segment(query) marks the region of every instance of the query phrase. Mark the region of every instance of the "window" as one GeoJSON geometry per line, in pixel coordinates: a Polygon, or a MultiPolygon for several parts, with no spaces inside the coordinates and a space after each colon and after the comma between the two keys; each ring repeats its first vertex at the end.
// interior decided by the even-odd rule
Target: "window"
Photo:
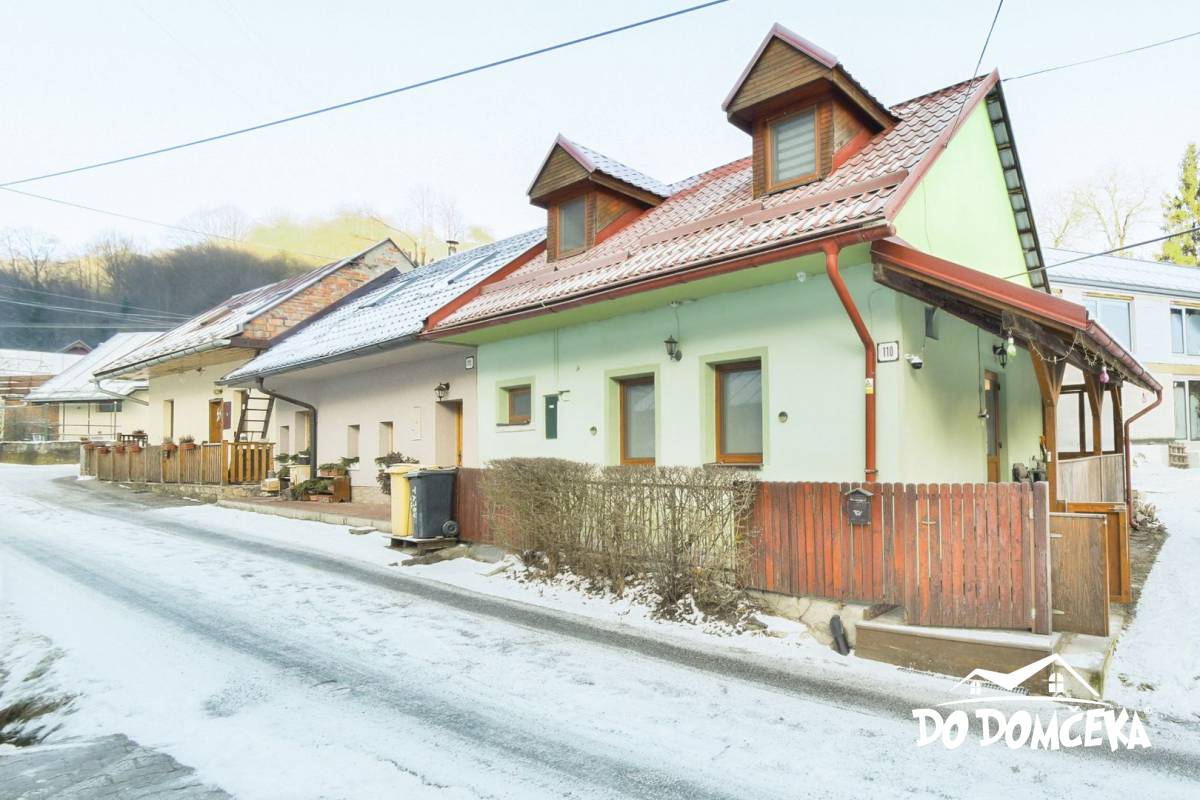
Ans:
{"type": "Polygon", "coordinates": [[[113,401],[109,402],[103,402],[98,404],[98,411],[101,413],[118,413],[122,411],[122,401],[113,401]]]}
{"type": "Polygon", "coordinates": [[[769,176],[770,189],[796,183],[816,176],[817,168],[816,108],[811,108],[805,111],[789,115],[770,123],[768,129],[768,149],[770,161],[769,176]]]}
{"type": "Polygon", "coordinates": [[[389,421],[379,422],[378,441],[378,455],[383,456],[393,452],[394,446],[394,427],[393,422],[389,421]]]}
{"type": "Polygon", "coordinates": [[[174,405],[173,400],[164,400],[162,404],[162,432],[164,439],[174,438],[174,405]]]}
{"type": "Polygon", "coordinates": [[[640,464],[651,465],[655,463],[655,389],[653,376],[643,376],[619,381],[620,401],[620,460],[622,464],[640,464]]]}
{"type": "Polygon", "coordinates": [[[757,360],[718,365],[716,369],[716,405],[717,461],[721,463],[761,463],[763,438],[762,374],[761,361],[757,360]]]}
{"type": "Polygon", "coordinates": [[[360,426],[356,424],[347,426],[347,435],[346,458],[357,458],[359,454],[360,426]]]}
{"type": "Polygon", "coordinates": [[[1200,440],[1200,380],[1176,380],[1173,385],[1173,393],[1175,417],[1175,435],[1178,440],[1200,440]]]}
{"type": "Polygon", "coordinates": [[[290,426],[286,425],[281,425],[279,428],[278,440],[279,448],[279,453],[288,454],[290,449],[290,426]]]}
{"type": "Polygon", "coordinates": [[[1170,308],[1171,320],[1172,352],[1177,354],[1200,355],[1200,309],[1186,308],[1170,308]]]}
{"type": "Polygon", "coordinates": [[[1084,304],[1092,318],[1096,320],[1126,349],[1131,349],[1130,304],[1128,300],[1116,298],[1089,296],[1084,298],[1084,304]]]}
{"type": "Polygon", "coordinates": [[[531,387],[527,385],[507,387],[505,391],[507,402],[507,414],[506,423],[512,425],[520,425],[529,424],[531,420],[531,387]]]}
{"type": "Polygon", "coordinates": [[[562,256],[583,249],[585,245],[585,228],[586,196],[580,196],[559,205],[557,210],[558,218],[558,255],[562,256]]]}

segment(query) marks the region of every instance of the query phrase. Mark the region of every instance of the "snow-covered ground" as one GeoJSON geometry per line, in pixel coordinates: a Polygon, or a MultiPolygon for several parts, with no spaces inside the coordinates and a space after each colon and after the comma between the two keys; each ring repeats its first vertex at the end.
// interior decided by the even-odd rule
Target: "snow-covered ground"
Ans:
{"type": "Polygon", "coordinates": [[[1147,501],[1157,506],[1160,520],[1166,525],[1169,534],[1147,579],[1135,617],[1120,638],[1109,668],[1106,689],[1111,698],[1134,707],[1152,709],[1200,727],[1200,471],[1172,469],[1164,466],[1141,465],[1133,473],[1135,488],[1144,493],[1147,501]]]}
{"type": "Polygon", "coordinates": [[[785,636],[707,634],[690,626],[656,622],[637,605],[587,596],[566,586],[543,587],[484,573],[494,566],[466,560],[406,568],[378,536],[350,536],[344,528],[203,506],[147,509],[53,478],[70,474],[62,468],[2,468],[0,474],[6,499],[0,522],[0,601],[29,634],[43,636],[65,653],[55,666],[56,683],[79,696],[60,736],[125,734],[196,769],[199,777],[244,798],[521,797],[775,797],[1072,795],[1137,791],[1163,797],[1195,797],[1198,758],[1192,731],[1150,722],[1154,753],[1039,752],[970,746],[916,748],[914,721],[885,702],[845,700],[851,695],[900,697],[907,708],[946,699],[951,681],[835,655],[796,630],[785,636]],[[625,627],[715,655],[726,653],[785,667],[801,678],[826,678],[846,692],[780,687],[746,673],[644,654],[602,634],[609,627],[625,627]],[[516,614],[512,599],[554,607],[594,621],[596,636],[575,636],[516,614]],[[406,589],[415,576],[443,582],[496,596],[488,613],[406,589]]]}

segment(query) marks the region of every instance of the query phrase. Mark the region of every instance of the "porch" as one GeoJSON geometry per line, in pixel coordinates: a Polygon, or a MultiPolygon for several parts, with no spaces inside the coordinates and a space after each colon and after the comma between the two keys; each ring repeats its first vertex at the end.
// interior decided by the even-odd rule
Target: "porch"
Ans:
{"type": "Polygon", "coordinates": [[[262,481],[273,467],[273,444],[258,442],[222,442],[175,446],[151,445],[144,446],[119,444],[80,448],[80,474],[107,481],[146,483],[206,485],[211,486],[256,484],[262,481]]]}

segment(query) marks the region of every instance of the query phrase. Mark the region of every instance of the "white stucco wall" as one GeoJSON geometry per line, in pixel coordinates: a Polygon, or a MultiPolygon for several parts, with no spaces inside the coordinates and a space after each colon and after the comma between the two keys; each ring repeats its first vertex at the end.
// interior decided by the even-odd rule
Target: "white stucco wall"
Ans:
{"type": "MultiPolygon", "coordinates": [[[[359,465],[350,474],[358,499],[371,498],[376,482],[375,458],[386,454],[380,433],[381,423],[392,422],[392,450],[417,458],[426,465],[455,465],[456,443],[453,403],[463,404],[463,464],[469,466],[478,465],[476,426],[477,414],[475,372],[465,368],[465,357],[474,353],[471,348],[423,343],[413,346],[267,378],[266,388],[317,406],[317,460],[324,464],[348,455],[349,426],[358,425],[359,465]],[[443,381],[451,385],[445,401],[438,401],[433,390],[443,381]]],[[[280,426],[287,426],[288,453],[292,454],[303,448],[303,408],[279,402],[271,425],[274,438],[282,448],[280,426]]]]}
{"type": "Polygon", "coordinates": [[[83,403],[67,403],[59,404],[60,422],[60,439],[77,439],[82,437],[113,438],[118,432],[127,434],[139,429],[148,432],[149,407],[135,401],[139,399],[146,402],[149,392],[139,391],[132,394],[132,398],[120,401],[121,411],[101,412],[99,404],[83,403]]]}
{"type": "Polygon", "coordinates": [[[165,402],[172,401],[174,405],[174,440],[184,435],[192,435],[198,443],[208,440],[208,406],[210,400],[218,399],[231,402],[231,426],[223,431],[223,440],[233,440],[240,409],[239,400],[234,389],[218,386],[215,382],[248,359],[240,358],[186,371],[151,377],[149,381],[149,402],[146,428],[151,443],[158,443],[166,436],[164,410],[165,402]]]}

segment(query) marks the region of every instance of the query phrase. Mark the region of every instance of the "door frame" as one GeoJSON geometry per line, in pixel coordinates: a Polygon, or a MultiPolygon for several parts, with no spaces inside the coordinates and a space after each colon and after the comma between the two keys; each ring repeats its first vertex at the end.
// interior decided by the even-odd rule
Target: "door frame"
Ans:
{"type": "Polygon", "coordinates": [[[991,370],[985,370],[983,377],[984,409],[987,413],[985,423],[990,429],[985,431],[985,457],[986,473],[988,482],[1000,482],[1002,470],[1003,430],[1003,415],[1002,386],[998,373],[991,370]],[[987,444],[989,431],[995,443],[995,453],[987,453],[987,444]],[[995,392],[995,414],[993,418],[989,402],[991,392],[995,392]]]}

